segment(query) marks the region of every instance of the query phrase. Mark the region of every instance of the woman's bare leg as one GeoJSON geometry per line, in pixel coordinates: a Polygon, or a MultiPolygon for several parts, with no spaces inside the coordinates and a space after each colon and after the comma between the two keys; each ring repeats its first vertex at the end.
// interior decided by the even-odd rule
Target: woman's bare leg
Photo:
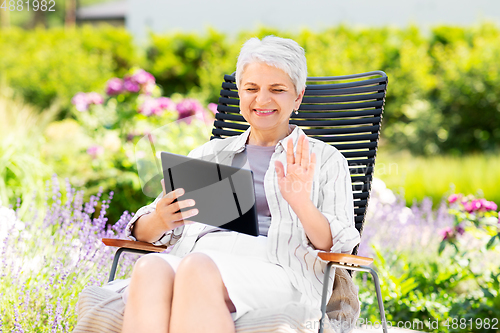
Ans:
{"type": "Polygon", "coordinates": [[[200,253],[194,253],[185,257],[181,262],[177,270],[175,277],[170,324],[170,333],[182,333],[187,332],[191,333],[200,332],[208,333],[212,332],[223,333],[235,333],[235,327],[234,322],[230,313],[235,311],[234,306],[229,297],[216,264],[207,255],[200,253]]]}
{"type": "Polygon", "coordinates": [[[172,300],[173,288],[175,273],[169,264],[164,260],[155,256],[146,256],[140,258],[136,263],[133,270],[132,277],[129,287],[129,295],[125,309],[122,333],[154,332],[168,332],[172,300]]]}

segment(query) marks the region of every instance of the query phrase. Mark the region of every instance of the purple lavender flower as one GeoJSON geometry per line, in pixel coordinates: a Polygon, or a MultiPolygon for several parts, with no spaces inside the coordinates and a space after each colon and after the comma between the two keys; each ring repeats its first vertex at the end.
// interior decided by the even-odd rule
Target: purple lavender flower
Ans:
{"type": "Polygon", "coordinates": [[[123,87],[126,91],[135,93],[139,92],[140,88],[139,84],[130,77],[126,76],[124,79],[123,83],[123,87]]]}
{"type": "Polygon", "coordinates": [[[83,93],[84,92],[79,92],[73,97],[71,101],[74,106],[75,104],[76,109],[81,112],[84,112],[88,110],[89,105],[88,101],[87,94],[83,93]]]}
{"type": "Polygon", "coordinates": [[[458,235],[462,235],[466,232],[465,231],[464,227],[460,224],[456,226],[455,229],[456,233],[460,234],[458,235]]]}
{"type": "Polygon", "coordinates": [[[107,95],[111,96],[120,94],[122,93],[124,89],[122,80],[118,78],[113,78],[109,80],[108,79],[106,91],[107,95]]]}

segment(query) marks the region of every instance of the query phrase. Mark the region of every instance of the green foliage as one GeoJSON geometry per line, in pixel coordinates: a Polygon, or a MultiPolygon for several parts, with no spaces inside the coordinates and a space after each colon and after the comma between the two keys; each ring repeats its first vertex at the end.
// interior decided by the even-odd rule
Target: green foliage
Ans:
{"type": "Polygon", "coordinates": [[[443,139],[436,142],[441,150],[459,153],[463,151],[483,151],[497,148],[500,137],[500,67],[498,61],[500,57],[500,31],[497,27],[490,25],[483,25],[468,31],[462,31],[462,38],[454,37],[453,30],[449,31],[443,28],[438,31],[442,35],[450,35],[449,39],[441,44],[436,42],[430,52],[439,66],[436,71],[438,81],[436,89],[432,93],[430,98],[443,115],[443,121],[441,127],[443,131],[443,139]]]}
{"type": "MultiPolygon", "coordinates": [[[[375,254],[375,263],[381,283],[381,288],[387,320],[397,327],[401,323],[412,323],[412,328],[419,331],[442,332],[489,332],[484,323],[490,322],[490,326],[500,318],[500,310],[499,282],[500,270],[498,264],[499,249],[493,245],[488,245],[488,240],[500,231],[497,208],[494,204],[483,199],[469,198],[463,201],[461,196],[450,196],[450,214],[455,217],[454,228],[446,228],[440,237],[436,229],[429,242],[418,251],[411,251],[407,249],[399,250],[379,242],[372,243],[375,254]]],[[[378,309],[371,279],[357,273],[355,278],[360,287],[360,299],[362,303],[361,317],[373,322],[380,321],[378,309]]],[[[400,242],[409,235],[413,240],[424,239],[423,234],[415,234],[410,227],[402,234],[397,232],[400,242]]]]}
{"type": "Polygon", "coordinates": [[[20,216],[25,214],[30,204],[41,202],[41,196],[35,196],[36,202],[32,202],[35,192],[44,193],[44,180],[50,176],[50,169],[43,162],[42,148],[45,142],[43,134],[45,129],[54,118],[57,108],[54,107],[41,114],[32,106],[26,105],[20,98],[13,98],[13,91],[6,87],[1,87],[0,94],[0,200],[4,205],[15,204],[14,199],[22,196],[24,200],[19,211],[20,216]]]}
{"type": "Polygon", "coordinates": [[[315,32],[305,29],[295,34],[262,27],[254,31],[244,31],[232,38],[211,29],[204,34],[180,33],[152,34],[150,44],[145,48],[145,60],[138,55],[144,53],[132,43],[131,37],[124,29],[107,27],[95,28],[87,27],[65,30],[61,28],[27,31],[16,29],[3,30],[0,34],[0,77],[9,85],[20,91],[27,101],[46,108],[55,98],[62,98],[62,106],[67,106],[70,99],[77,91],[93,91],[112,76],[121,76],[134,65],[141,66],[153,74],[166,95],[177,93],[201,96],[209,102],[216,102],[223,75],[234,72],[239,48],[250,37],[261,37],[272,34],[295,39],[306,51],[310,76],[339,75],[383,69],[389,75],[389,88],[387,96],[382,137],[385,143],[393,149],[408,149],[414,153],[428,155],[444,152],[455,154],[483,151],[497,151],[500,140],[500,66],[498,60],[500,56],[500,28],[492,24],[485,23],[472,27],[435,27],[428,36],[423,36],[417,27],[355,29],[344,26],[334,27],[315,32]]]}
{"type": "Polygon", "coordinates": [[[123,30],[109,27],[103,27],[99,29],[88,27],[74,29],[55,28],[47,30],[39,28],[31,31],[27,31],[16,28],[4,29],[0,31],[0,80],[20,93],[26,101],[41,108],[47,108],[58,98],[63,109],[68,111],[71,97],[79,91],[91,91],[101,87],[112,75],[121,74],[140,61],[136,49],[129,34],[123,30]]]}
{"type": "MultiPolygon", "coordinates": [[[[175,93],[187,94],[193,90],[197,91],[204,90],[208,88],[204,82],[202,82],[199,72],[205,68],[213,66],[207,59],[212,59],[211,55],[216,53],[220,57],[225,57],[228,47],[224,40],[225,36],[210,29],[207,35],[203,36],[199,36],[195,34],[178,33],[168,34],[151,34],[151,44],[147,49],[147,61],[145,69],[153,74],[156,78],[157,82],[167,95],[175,93]]],[[[217,78],[220,86],[221,78],[220,74],[217,78]]],[[[235,62],[232,64],[234,68],[235,62]]]]}

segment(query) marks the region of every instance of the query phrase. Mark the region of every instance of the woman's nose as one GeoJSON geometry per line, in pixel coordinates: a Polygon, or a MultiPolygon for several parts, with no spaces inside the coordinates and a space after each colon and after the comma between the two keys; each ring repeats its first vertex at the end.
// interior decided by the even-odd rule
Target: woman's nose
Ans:
{"type": "Polygon", "coordinates": [[[257,94],[256,98],[256,102],[261,106],[267,105],[271,100],[271,96],[269,92],[264,90],[260,90],[257,94]]]}

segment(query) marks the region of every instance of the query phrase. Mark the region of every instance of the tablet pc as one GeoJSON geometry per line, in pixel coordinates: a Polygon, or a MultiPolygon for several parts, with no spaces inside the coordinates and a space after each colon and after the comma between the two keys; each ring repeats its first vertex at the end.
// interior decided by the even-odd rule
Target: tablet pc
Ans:
{"type": "Polygon", "coordinates": [[[186,211],[196,207],[199,211],[197,215],[189,218],[189,220],[255,236],[259,234],[253,178],[253,174],[251,170],[234,167],[166,152],[161,152],[161,158],[166,193],[178,188],[184,188],[185,193],[179,200],[191,199],[195,200],[195,206],[181,209],[181,211],[186,211]]]}

